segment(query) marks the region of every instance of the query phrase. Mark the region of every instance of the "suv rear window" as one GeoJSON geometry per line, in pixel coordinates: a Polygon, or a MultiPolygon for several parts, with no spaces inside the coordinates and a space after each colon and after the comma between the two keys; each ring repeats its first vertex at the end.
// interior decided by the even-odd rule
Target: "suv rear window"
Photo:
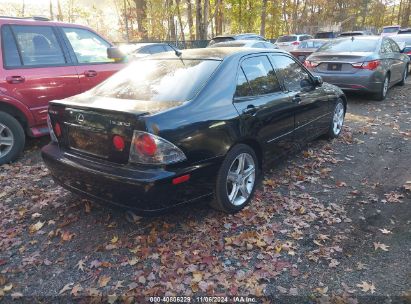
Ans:
{"type": "Polygon", "coordinates": [[[2,33],[10,44],[6,46],[4,50],[6,59],[6,66],[13,67],[22,66],[38,66],[61,65],[65,64],[66,61],[63,53],[52,27],[44,26],[32,26],[14,25],[12,26],[4,26],[2,29],[2,33]],[[16,52],[20,51],[18,60],[16,56],[16,52]],[[16,44],[17,42],[17,51],[15,48],[16,44]]]}
{"type": "Polygon", "coordinates": [[[199,91],[219,65],[221,61],[213,60],[164,59],[162,60],[143,60],[137,61],[114,75],[100,85],[89,91],[90,95],[124,99],[133,99],[137,101],[159,101],[163,102],[186,101],[192,99],[199,91]]]}
{"type": "Polygon", "coordinates": [[[297,41],[297,36],[291,35],[287,36],[280,36],[277,40],[277,42],[290,42],[297,41]]]}

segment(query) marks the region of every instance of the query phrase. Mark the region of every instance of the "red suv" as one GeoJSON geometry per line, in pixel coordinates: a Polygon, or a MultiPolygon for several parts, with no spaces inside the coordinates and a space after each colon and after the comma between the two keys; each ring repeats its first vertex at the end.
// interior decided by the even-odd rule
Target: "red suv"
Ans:
{"type": "Polygon", "coordinates": [[[113,45],[89,28],[78,25],[49,21],[44,18],[32,18],[28,19],[1,17],[0,22],[0,154],[0,165],[15,160],[24,148],[26,134],[32,137],[37,137],[48,134],[47,119],[48,101],[61,99],[84,92],[98,84],[123,67],[123,63],[115,61],[107,57],[107,49],[113,45]]]}

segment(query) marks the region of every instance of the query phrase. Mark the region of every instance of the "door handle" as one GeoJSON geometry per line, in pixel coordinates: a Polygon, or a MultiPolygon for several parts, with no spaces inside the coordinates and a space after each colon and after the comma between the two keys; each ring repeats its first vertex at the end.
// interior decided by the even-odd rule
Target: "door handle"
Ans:
{"type": "Polygon", "coordinates": [[[25,79],[23,76],[7,76],[6,79],[7,82],[11,84],[15,84],[22,83],[26,80],[25,79]]]}
{"type": "Polygon", "coordinates": [[[302,101],[301,96],[297,94],[298,95],[293,96],[292,101],[293,102],[298,104],[302,101]]]}
{"type": "Polygon", "coordinates": [[[251,115],[252,115],[256,113],[257,112],[257,108],[253,105],[248,105],[242,112],[244,113],[242,114],[251,115]]]}
{"type": "Polygon", "coordinates": [[[97,76],[98,73],[94,70],[88,70],[84,72],[84,75],[87,77],[93,77],[97,76]]]}

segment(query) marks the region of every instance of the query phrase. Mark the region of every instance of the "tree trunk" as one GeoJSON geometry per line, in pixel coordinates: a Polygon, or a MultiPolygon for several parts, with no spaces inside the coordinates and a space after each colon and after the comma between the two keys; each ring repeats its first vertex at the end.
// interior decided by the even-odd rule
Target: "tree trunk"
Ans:
{"type": "Polygon", "coordinates": [[[61,7],[60,0],[57,0],[57,13],[58,11],[57,17],[57,21],[63,21],[63,16],[61,7]]]}
{"type": "Polygon", "coordinates": [[[263,0],[262,3],[261,20],[260,35],[264,37],[265,35],[266,17],[267,4],[267,0],[263,0]]]}
{"type": "Polygon", "coordinates": [[[202,27],[201,28],[202,32],[201,37],[202,40],[206,40],[208,35],[209,14],[210,3],[209,0],[204,0],[203,17],[202,27]]]}
{"type": "Polygon", "coordinates": [[[181,34],[181,39],[184,45],[185,45],[185,38],[183,26],[181,15],[180,8],[180,1],[182,0],[176,0],[176,7],[178,20],[181,34]]]}
{"type": "Polygon", "coordinates": [[[175,41],[176,39],[176,32],[174,16],[173,4],[173,0],[167,0],[167,12],[168,16],[169,34],[170,40],[175,41]]]}
{"type": "Polygon", "coordinates": [[[219,0],[221,1],[217,1],[218,7],[217,5],[218,9],[216,19],[216,35],[222,35],[223,29],[223,0],[219,0]]]}
{"type": "Polygon", "coordinates": [[[192,9],[192,5],[191,0],[186,0],[187,4],[187,14],[188,24],[189,28],[190,40],[195,40],[195,37],[193,29],[193,20],[192,9]]]}
{"type": "Polygon", "coordinates": [[[400,24],[402,20],[401,21],[401,16],[402,8],[403,0],[400,1],[399,9],[397,17],[397,24],[400,24]]]}
{"type": "Polygon", "coordinates": [[[201,36],[202,32],[201,28],[202,26],[202,11],[201,0],[196,0],[196,38],[197,40],[201,40],[201,36]]]}
{"type": "Polygon", "coordinates": [[[53,9],[52,1],[50,0],[49,5],[50,19],[51,20],[55,19],[54,18],[53,9]]]}
{"type": "Polygon", "coordinates": [[[146,39],[148,39],[148,33],[146,24],[147,20],[147,4],[146,0],[134,0],[136,8],[137,29],[141,38],[146,39]]]}

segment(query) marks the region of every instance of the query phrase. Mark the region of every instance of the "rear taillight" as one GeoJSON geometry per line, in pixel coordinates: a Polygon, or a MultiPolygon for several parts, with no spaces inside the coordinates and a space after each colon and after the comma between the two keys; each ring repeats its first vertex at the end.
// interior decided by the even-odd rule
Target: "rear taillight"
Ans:
{"type": "Polygon", "coordinates": [[[297,41],[290,43],[295,46],[296,46],[300,44],[300,42],[297,41]]]}
{"type": "Polygon", "coordinates": [[[112,138],[114,148],[118,151],[123,151],[125,147],[125,142],[123,138],[120,135],[117,135],[113,136],[113,140],[112,138]]]}
{"type": "Polygon", "coordinates": [[[164,139],[155,135],[145,132],[134,130],[133,136],[129,159],[130,162],[144,164],[169,164],[183,161],[187,158],[182,151],[177,147],[175,145],[164,139]]]}
{"type": "Polygon", "coordinates": [[[58,122],[54,124],[54,130],[55,134],[57,137],[61,137],[61,135],[62,133],[60,124],[58,122]]]}
{"type": "Polygon", "coordinates": [[[404,54],[411,55],[411,50],[407,52],[404,54]]]}
{"type": "Polygon", "coordinates": [[[375,70],[380,64],[381,63],[380,60],[374,60],[372,61],[362,62],[356,63],[352,63],[352,66],[355,68],[360,69],[375,70]]]}
{"type": "Polygon", "coordinates": [[[318,62],[314,62],[306,60],[305,60],[303,64],[308,68],[314,68],[318,66],[319,64],[318,62]]]}

